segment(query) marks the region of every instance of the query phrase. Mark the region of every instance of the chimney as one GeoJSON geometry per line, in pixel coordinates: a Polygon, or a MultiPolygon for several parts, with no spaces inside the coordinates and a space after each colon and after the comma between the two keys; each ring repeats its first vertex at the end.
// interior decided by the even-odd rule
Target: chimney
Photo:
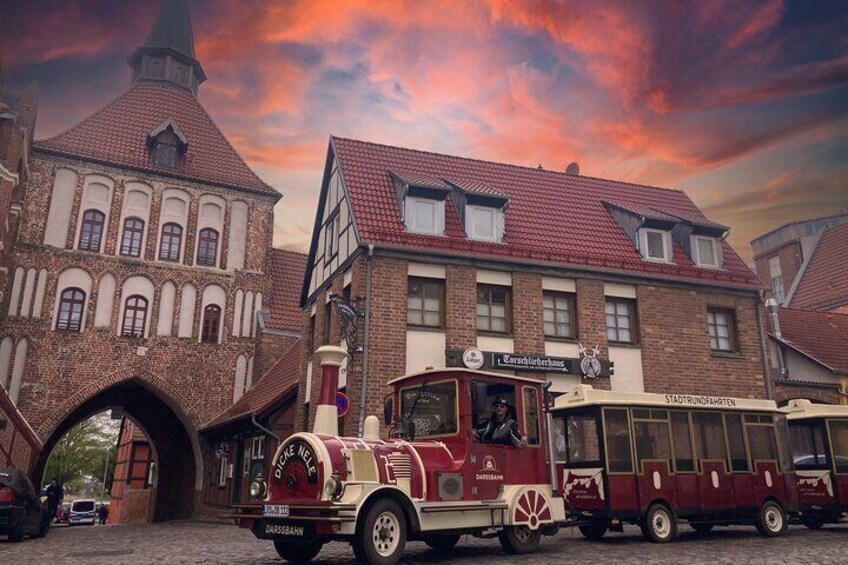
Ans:
{"type": "Polygon", "coordinates": [[[338,436],[338,415],[335,397],[338,389],[338,382],[340,366],[348,356],[345,350],[336,346],[321,346],[315,352],[321,367],[321,383],[319,397],[313,429],[313,433],[338,436]]]}

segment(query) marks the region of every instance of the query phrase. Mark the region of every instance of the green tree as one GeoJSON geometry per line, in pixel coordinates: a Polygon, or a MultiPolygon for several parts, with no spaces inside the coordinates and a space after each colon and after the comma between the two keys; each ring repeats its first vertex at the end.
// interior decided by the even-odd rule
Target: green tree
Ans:
{"type": "Polygon", "coordinates": [[[103,479],[105,464],[107,472],[107,485],[111,484],[115,464],[117,436],[119,428],[119,423],[110,419],[108,411],[86,419],[73,427],[62,437],[53,449],[48,460],[44,482],[47,483],[54,477],[68,489],[73,490],[81,483],[85,476],[91,476],[99,482],[103,479]],[[108,464],[104,461],[108,454],[109,459],[108,464]]]}

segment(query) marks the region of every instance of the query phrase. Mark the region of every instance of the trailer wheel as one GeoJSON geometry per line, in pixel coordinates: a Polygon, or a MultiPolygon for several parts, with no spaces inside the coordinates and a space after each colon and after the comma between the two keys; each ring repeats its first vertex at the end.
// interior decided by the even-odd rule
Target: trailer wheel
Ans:
{"type": "Polygon", "coordinates": [[[274,545],[277,552],[281,558],[291,563],[300,564],[306,563],[316,557],[322,548],[323,542],[319,541],[308,543],[293,543],[288,541],[274,540],[274,545]]]}
{"type": "Polygon", "coordinates": [[[435,534],[425,539],[425,544],[431,548],[439,552],[447,552],[454,548],[460,539],[460,534],[455,534],[445,533],[443,534],[435,534]]]}
{"type": "Polygon", "coordinates": [[[24,525],[25,517],[23,517],[19,523],[14,527],[8,531],[8,540],[15,543],[20,542],[24,539],[25,534],[24,525]]]}
{"type": "Polygon", "coordinates": [[[399,562],[404,552],[406,537],[406,518],[400,506],[394,501],[387,497],[376,502],[369,510],[362,524],[362,528],[353,542],[354,553],[360,563],[372,565],[393,565],[399,562]]]}
{"type": "Polygon", "coordinates": [[[705,535],[711,532],[714,528],[714,524],[710,523],[689,523],[690,527],[696,532],[701,535],[705,535]]]}
{"type": "Polygon", "coordinates": [[[801,519],[804,526],[806,526],[808,529],[815,530],[821,529],[825,523],[825,520],[818,517],[806,516],[801,519]]]}
{"type": "Polygon", "coordinates": [[[597,520],[587,524],[577,526],[579,530],[584,537],[591,540],[597,540],[602,538],[608,530],[609,523],[604,520],[597,520]]]}
{"type": "Polygon", "coordinates": [[[777,537],[783,535],[787,528],[786,514],[780,505],[772,501],[767,501],[761,507],[756,525],[756,528],[759,533],[767,537],[777,537]]]}
{"type": "Polygon", "coordinates": [[[672,541],[675,537],[677,533],[677,523],[674,516],[666,505],[658,503],[651,506],[646,513],[642,528],[643,533],[648,540],[655,543],[666,543],[672,541]]]}
{"type": "Polygon", "coordinates": [[[523,525],[517,526],[505,526],[503,530],[499,533],[499,540],[505,552],[511,554],[522,554],[535,552],[538,548],[541,537],[541,529],[532,530],[528,527],[523,525]]]}

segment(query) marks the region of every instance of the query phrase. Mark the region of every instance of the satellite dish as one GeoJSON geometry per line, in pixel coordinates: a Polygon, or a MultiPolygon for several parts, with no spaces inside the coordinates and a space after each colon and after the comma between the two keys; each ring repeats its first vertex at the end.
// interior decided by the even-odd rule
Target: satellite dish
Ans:
{"type": "Polygon", "coordinates": [[[565,172],[566,174],[578,176],[580,172],[579,166],[577,162],[571,162],[567,167],[565,172]]]}

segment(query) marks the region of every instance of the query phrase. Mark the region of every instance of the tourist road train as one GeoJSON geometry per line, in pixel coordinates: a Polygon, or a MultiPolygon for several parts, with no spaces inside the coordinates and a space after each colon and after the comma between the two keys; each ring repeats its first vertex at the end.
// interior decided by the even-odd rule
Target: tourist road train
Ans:
{"type": "Polygon", "coordinates": [[[316,351],[322,364],[322,384],[312,433],[297,433],[284,440],[271,461],[270,475],[250,484],[256,503],[234,506],[234,520],[262,539],[272,540],[280,556],[293,563],[309,562],[330,540],[350,543],[359,562],[382,565],[398,563],[408,540],[421,540],[438,550],[449,551],[463,535],[498,538],[504,550],[513,554],[535,552],[542,535],[555,535],[561,526],[577,526],[586,538],[599,538],[609,531],[621,531],[624,523],[639,525],[647,539],[661,543],[673,540],[681,523],[705,534],[716,526],[750,524],[765,536],[780,536],[791,520],[816,528],[848,518],[848,407],[816,405],[798,399],[779,409],[773,401],[675,394],[621,393],[578,384],[551,402],[543,383],[535,379],[463,369],[440,369],[411,374],[391,381],[384,417],[389,433],[385,439],[379,437],[380,423],[376,415],[366,418],[362,437],[339,437],[335,404],[339,367],[347,354],[340,348],[325,346],[316,351]],[[493,399],[505,399],[524,439],[519,446],[480,442],[476,430],[489,419],[493,399]]]}

